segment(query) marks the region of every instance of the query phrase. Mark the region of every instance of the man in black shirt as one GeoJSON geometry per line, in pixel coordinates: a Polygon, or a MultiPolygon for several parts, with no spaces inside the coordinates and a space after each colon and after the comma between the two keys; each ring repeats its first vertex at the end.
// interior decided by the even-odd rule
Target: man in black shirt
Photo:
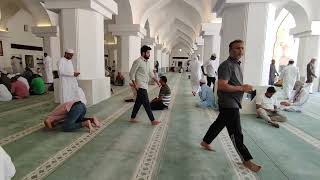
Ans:
{"type": "Polygon", "coordinates": [[[220,112],[216,120],[210,127],[202,141],[201,146],[207,150],[211,151],[213,150],[210,146],[210,144],[226,125],[230,137],[233,143],[243,162],[244,166],[253,171],[256,172],[260,171],[261,167],[262,166],[258,165],[251,161],[253,159],[251,155],[246,147],[243,143],[243,136],[241,128],[240,120],[240,116],[239,109],[241,109],[241,103],[244,92],[248,93],[253,91],[252,86],[247,84],[243,84],[243,77],[240,66],[240,59],[244,53],[244,44],[242,40],[235,40],[229,44],[229,51],[230,55],[228,59],[221,64],[218,69],[218,98],[219,110],[220,112]]]}

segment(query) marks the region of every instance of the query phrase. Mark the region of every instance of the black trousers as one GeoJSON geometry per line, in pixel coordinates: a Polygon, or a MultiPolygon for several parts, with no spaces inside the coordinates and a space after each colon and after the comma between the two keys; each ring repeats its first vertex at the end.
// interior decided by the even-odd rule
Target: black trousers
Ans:
{"type": "Polygon", "coordinates": [[[133,109],[131,116],[131,118],[135,118],[140,109],[141,105],[143,105],[145,109],[150,120],[150,121],[154,121],[155,119],[151,110],[150,104],[147,91],[146,89],[139,88],[137,91],[137,95],[133,109]]]}
{"type": "Polygon", "coordinates": [[[215,77],[211,77],[207,76],[207,84],[210,88],[211,86],[211,82],[213,85],[213,93],[214,91],[216,78],[215,77]]]}
{"type": "Polygon", "coordinates": [[[163,104],[162,101],[155,101],[150,103],[151,109],[152,110],[161,110],[168,109],[168,107],[163,104]]]}
{"type": "Polygon", "coordinates": [[[250,153],[246,147],[243,143],[243,136],[241,128],[240,120],[240,116],[239,109],[220,109],[220,112],[215,122],[211,125],[204,138],[202,140],[208,144],[210,144],[226,125],[227,130],[232,141],[236,149],[240,156],[243,161],[247,161],[252,159],[252,157],[250,153]]]}

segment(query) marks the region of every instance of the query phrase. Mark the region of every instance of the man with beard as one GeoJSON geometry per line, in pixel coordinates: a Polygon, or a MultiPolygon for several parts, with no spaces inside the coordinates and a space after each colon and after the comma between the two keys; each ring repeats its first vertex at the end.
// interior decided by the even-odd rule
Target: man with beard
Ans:
{"type": "Polygon", "coordinates": [[[140,57],[134,61],[132,67],[131,67],[129,75],[132,82],[132,87],[137,91],[137,95],[135,103],[133,109],[132,113],[131,118],[128,122],[137,122],[136,117],[137,114],[141,106],[142,105],[143,105],[151,122],[152,125],[156,125],[160,123],[160,121],[156,120],[155,119],[151,110],[151,109],[148,97],[148,91],[147,93],[149,79],[152,78],[160,87],[160,85],[156,77],[155,77],[149,62],[148,60],[150,56],[150,52],[151,48],[145,45],[140,48],[141,57],[140,57]]]}

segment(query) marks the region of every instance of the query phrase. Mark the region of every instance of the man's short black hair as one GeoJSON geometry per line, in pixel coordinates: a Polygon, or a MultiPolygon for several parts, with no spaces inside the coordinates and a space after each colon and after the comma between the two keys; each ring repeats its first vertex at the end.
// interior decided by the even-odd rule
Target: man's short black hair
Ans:
{"type": "Polygon", "coordinates": [[[276,93],[276,89],[273,87],[271,86],[267,88],[267,93],[276,93]]]}
{"type": "Polygon", "coordinates": [[[167,77],[165,76],[161,76],[160,79],[161,80],[166,83],[167,83],[167,77]]]}
{"type": "Polygon", "coordinates": [[[148,50],[152,50],[149,46],[143,45],[140,50],[141,56],[144,51],[145,54],[148,50]]]}
{"type": "Polygon", "coordinates": [[[289,64],[294,64],[294,60],[290,59],[292,60],[289,60],[289,64]]]}
{"type": "Polygon", "coordinates": [[[245,43],[243,42],[245,41],[239,39],[235,40],[229,43],[229,50],[231,50],[234,44],[241,43],[245,43]]]}

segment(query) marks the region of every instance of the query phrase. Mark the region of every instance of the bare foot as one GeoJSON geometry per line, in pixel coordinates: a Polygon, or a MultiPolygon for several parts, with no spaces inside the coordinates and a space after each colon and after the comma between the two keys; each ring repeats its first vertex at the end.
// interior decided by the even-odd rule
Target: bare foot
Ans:
{"type": "Polygon", "coordinates": [[[134,123],[138,123],[138,120],[134,119],[136,118],[131,118],[129,121],[129,122],[134,123]]]}
{"type": "Polygon", "coordinates": [[[94,116],[91,120],[91,124],[92,122],[96,127],[100,128],[102,125],[100,121],[95,117],[94,116]]]}
{"type": "Polygon", "coordinates": [[[247,161],[243,162],[243,165],[247,168],[254,172],[259,172],[262,168],[262,166],[256,164],[249,160],[250,161],[247,161]]]}
{"type": "Polygon", "coordinates": [[[270,121],[271,122],[268,122],[270,125],[276,128],[279,128],[280,127],[278,123],[270,121]]]}
{"type": "Polygon", "coordinates": [[[90,134],[93,130],[93,128],[90,120],[88,120],[83,122],[82,123],[83,127],[89,128],[88,129],[90,134]]]}
{"type": "Polygon", "coordinates": [[[161,123],[159,120],[155,120],[150,123],[153,125],[157,125],[161,123]]]}
{"type": "Polygon", "coordinates": [[[51,119],[46,119],[44,122],[45,127],[49,129],[52,129],[52,124],[50,120],[51,119]]]}
{"type": "Polygon", "coordinates": [[[210,145],[203,141],[199,144],[206,150],[211,151],[216,151],[210,147],[210,145]]]}

